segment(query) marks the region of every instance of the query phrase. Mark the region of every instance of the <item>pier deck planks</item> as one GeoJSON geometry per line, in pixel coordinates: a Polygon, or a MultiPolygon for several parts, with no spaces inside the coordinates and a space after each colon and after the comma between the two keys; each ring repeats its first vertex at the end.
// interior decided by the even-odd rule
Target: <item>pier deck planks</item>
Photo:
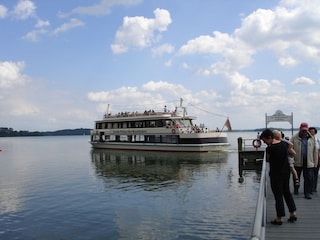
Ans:
{"type": "MultiPolygon", "coordinates": [[[[276,217],[275,204],[274,198],[272,192],[270,188],[269,180],[269,176],[267,176],[268,185],[267,188],[267,222],[266,226],[265,239],[269,240],[273,240],[275,239],[279,240],[284,239],[292,240],[303,239],[320,239],[320,192],[313,193],[311,200],[305,199],[303,192],[303,176],[300,184],[301,184],[298,195],[293,195],[296,204],[297,210],[297,214],[298,220],[294,223],[286,222],[289,217],[289,213],[286,204],[286,215],[283,219],[283,223],[281,226],[273,225],[269,222],[276,217]]],[[[293,193],[292,179],[290,179],[290,186],[293,193]]]]}

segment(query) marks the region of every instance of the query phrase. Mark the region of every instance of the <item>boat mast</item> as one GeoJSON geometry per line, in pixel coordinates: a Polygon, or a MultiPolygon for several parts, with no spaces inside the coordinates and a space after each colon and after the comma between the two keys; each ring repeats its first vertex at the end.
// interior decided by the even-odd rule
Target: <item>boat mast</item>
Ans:
{"type": "Polygon", "coordinates": [[[110,104],[108,104],[107,109],[105,116],[106,119],[109,115],[109,108],[110,104]]]}
{"type": "Polygon", "coordinates": [[[183,119],[186,115],[186,108],[182,106],[183,102],[183,100],[184,99],[180,98],[180,107],[183,111],[183,119]]]}

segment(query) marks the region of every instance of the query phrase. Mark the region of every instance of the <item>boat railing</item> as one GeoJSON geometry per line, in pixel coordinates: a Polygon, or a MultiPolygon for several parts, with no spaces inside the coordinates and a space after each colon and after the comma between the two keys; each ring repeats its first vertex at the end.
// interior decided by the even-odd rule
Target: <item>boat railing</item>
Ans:
{"type": "Polygon", "coordinates": [[[265,238],[266,218],[266,199],[267,191],[266,170],[266,162],[264,158],[263,162],[261,174],[260,184],[258,197],[256,206],[256,210],[254,220],[251,236],[250,240],[264,240],[265,238]]]}
{"type": "Polygon", "coordinates": [[[140,112],[123,112],[115,114],[110,114],[112,113],[106,114],[104,116],[105,119],[110,118],[128,117],[146,116],[157,115],[162,115],[166,114],[172,116],[172,117],[177,116],[177,113],[175,112],[156,112],[152,110],[148,110],[150,111],[140,112]]]}

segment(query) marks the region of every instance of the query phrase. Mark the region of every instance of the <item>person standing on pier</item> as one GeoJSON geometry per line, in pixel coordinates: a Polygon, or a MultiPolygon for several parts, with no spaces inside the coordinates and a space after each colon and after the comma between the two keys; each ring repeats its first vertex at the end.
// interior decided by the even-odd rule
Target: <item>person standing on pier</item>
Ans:
{"type": "Polygon", "coordinates": [[[292,148],[287,142],[275,139],[273,133],[270,129],[266,129],[261,133],[260,137],[268,146],[266,149],[266,159],[269,164],[269,171],[270,183],[273,194],[274,195],[277,218],[271,221],[271,224],[276,225],[282,225],[283,220],[282,219],[285,215],[285,211],[283,198],[284,198],[290,213],[289,222],[293,222],[297,221],[296,210],[296,206],[293,198],[289,188],[290,170],[288,159],[288,153],[294,156],[295,153],[292,148]]]}
{"type": "Polygon", "coordinates": [[[314,127],[309,127],[309,131],[311,135],[315,138],[316,144],[318,151],[318,163],[317,167],[314,168],[313,182],[313,186],[312,190],[313,192],[317,192],[318,178],[320,162],[320,142],[319,138],[316,137],[317,131],[318,130],[314,127]]]}
{"type": "MultiPolygon", "coordinates": [[[[303,170],[304,186],[304,197],[307,199],[312,199],[311,194],[312,194],[313,180],[313,176],[314,168],[316,168],[318,164],[318,150],[317,150],[315,138],[309,133],[308,128],[308,124],[304,122],[300,124],[299,132],[293,135],[289,142],[293,142],[293,147],[296,152],[294,159],[294,163],[299,179],[301,179],[300,177],[303,170]]],[[[299,186],[294,185],[294,194],[298,194],[299,186]]]]}
{"type": "MultiPolygon", "coordinates": [[[[299,186],[299,178],[294,166],[294,160],[293,156],[290,155],[290,153],[288,153],[288,159],[290,170],[292,174],[293,178],[294,181],[296,186],[299,186]]],[[[275,139],[278,140],[286,141],[290,146],[288,147],[293,148],[293,145],[292,143],[284,138],[284,134],[281,132],[277,130],[273,130],[273,134],[275,139]]],[[[291,150],[295,152],[294,149],[291,150]]]]}

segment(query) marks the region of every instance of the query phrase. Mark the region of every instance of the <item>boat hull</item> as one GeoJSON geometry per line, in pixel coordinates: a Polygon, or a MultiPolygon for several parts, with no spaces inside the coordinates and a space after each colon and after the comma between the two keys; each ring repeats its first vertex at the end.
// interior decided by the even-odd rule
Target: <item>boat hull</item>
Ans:
{"type": "Polygon", "coordinates": [[[175,144],[153,143],[132,143],[110,142],[91,142],[93,148],[98,149],[107,149],[128,150],[132,150],[151,151],[155,151],[178,152],[201,152],[222,151],[227,151],[230,145],[227,143],[216,143],[194,144],[175,144]]]}

